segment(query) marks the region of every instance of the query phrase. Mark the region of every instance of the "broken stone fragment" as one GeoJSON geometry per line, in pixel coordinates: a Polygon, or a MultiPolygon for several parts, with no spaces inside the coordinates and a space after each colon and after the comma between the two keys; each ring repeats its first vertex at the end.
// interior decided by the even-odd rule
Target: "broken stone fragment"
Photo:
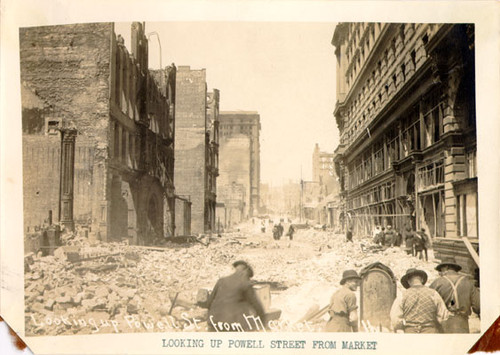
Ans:
{"type": "Polygon", "coordinates": [[[132,300],[127,305],[127,312],[130,314],[137,314],[138,312],[138,306],[136,301],[132,300]]]}
{"type": "Polygon", "coordinates": [[[48,310],[53,310],[53,307],[56,302],[54,299],[49,299],[45,304],[44,308],[48,310]]]}
{"type": "Polygon", "coordinates": [[[104,285],[97,288],[95,292],[95,297],[107,297],[109,293],[109,289],[108,287],[104,285]]]}

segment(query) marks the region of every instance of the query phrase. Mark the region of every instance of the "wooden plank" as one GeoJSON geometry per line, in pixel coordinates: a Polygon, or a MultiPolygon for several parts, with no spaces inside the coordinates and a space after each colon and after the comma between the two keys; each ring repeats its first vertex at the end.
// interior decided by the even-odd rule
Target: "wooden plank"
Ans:
{"type": "Polygon", "coordinates": [[[462,240],[466,246],[471,256],[477,265],[480,268],[479,257],[472,245],[467,237],[462,237],[462,240]]]}

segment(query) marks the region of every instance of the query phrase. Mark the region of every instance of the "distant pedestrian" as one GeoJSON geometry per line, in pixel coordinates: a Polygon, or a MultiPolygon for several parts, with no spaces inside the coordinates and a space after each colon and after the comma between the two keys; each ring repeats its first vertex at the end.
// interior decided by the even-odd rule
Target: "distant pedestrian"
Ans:
{"type": "Polygon", "coordinates": [[[277,241],[278,239],[279,241],[279,230],[278,225],[274,225],[273,229],[272,230],[273,235],[273,239],[277,241]]]}
{"type": "Polygon", "coordinates": [[[281,239],[282,235],[283,237],[284,228],[280,221],[278,225],[278,232],[279,238],[277,239],[281,239]]]}
{"type": "Polygon", "coordinates": [[[414,237],[415,239],[414,233],[411,229],[410,225],[406,226],[406,227],[402,237],[405,246],[405,250],[408,255],[414,255],[414,237]]]}
{"type": "Polygon", "coordinates": [[[435,289],[441,296],[447,308],[450,313],[450,317],[442,324],[444,333],[469,333],[469,317],[471,314],[471,310],[478,315],[480,314],[480,295],[479,291],[475,286],[473,280],[469,277],[458,273],[462,268],[456,263],[454,258],[450,257],[444,259],[435,269],[440,273],[440,277],[435,280],[431,283],[430,288],[435,289]]]}
{"type": "Polygon", "coordinates": [[[358,318],[357,309],[358,309],[355,292],[359,285],[361,279],[355,270],[345,270],[339,285],[343,286],[333,294],[331,298],[328,312],[330,316],[330,318],[325,327],[325,331],[330,332],[358,332],[358,318]]]}
{"type": "Polygon", "coordinates": [[[346,242],[350,242],[352,243],[353,241],[352,228],[348,228],[347,232],[346,233],[346,242]]]}
{"type": "Polygon", "coordinates": [[[427,249],[429,237],[427,235],[424,228],[423,227],[420,231],[415,233],[415,256],[418,256],[420,260],[424,259],[424,254],[425,256],[425,260],[428,261],[428,253],[427,249]]]}
{"type": "Polygon", "coordinates": [[[406,333],[439,333],[440,325],[449,318],[449,313],[441,297],[435,290],[425,286],[428,277],[425,271],[411,268],[407,270],[406,274],[401,278],[401,283],[407,291],[404,293],[400,302],[394,302],[391,312],[391,319],[394,330],[401,329],[406,333]]]}
{"type": "Polygon", "coordinates": [[[217,281],[208,299],[208,320],[207,322],[209,331],[241,331],[240,329],[247,331],[256,330],[254,325],[249,324],[245,317],[256,313],[264,325],[265,323],[265,315],[263,307],[258,299],[250,281],[254,274],[250,265],[244,261],[240,260],[233,263],[235,269],[234,273],[217,281]]]}
{"type": "Polygon", "coordinates": [[[287,233],[287,237],[288,235],[291,242],[293,240],[293,236],[295,232],[295,229],[293,225],[294,224],[290,224],[289,229],[287,233]]]}

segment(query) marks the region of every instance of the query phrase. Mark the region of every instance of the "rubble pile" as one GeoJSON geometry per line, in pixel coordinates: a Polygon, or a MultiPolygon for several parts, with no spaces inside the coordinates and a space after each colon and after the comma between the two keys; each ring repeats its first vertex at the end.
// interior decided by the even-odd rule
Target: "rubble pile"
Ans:
{"type": "MultiPolygon", "coordinates": [[[[342,272],[347,269],[354,269],[358,271],[375,262],[380,262],[390,268],[397,279],[398,295],[402,293],[404,289],[399,281],[408,268],[418,268],[427,272],[430,281],[437,277],[438,273],[434,269],[437,264],[431,261],[427,262],[406,254],[404,250],[398,247],[382,249],[378,248],[371,248],[370,239],[355,239],[353,243],[345,243],[345,236],[327,232],[323,232],[310,229],[297,232],[296,241],[314,245],[317,252],[314,257],[295,263],[283,273],[285,278],[295,280],[289,284],[290,288],[273,297],[273,305],[282,309],[282,318],[297,321],[314,305],[324,306],[328,304],[331,296],[339,287],[342,272]]],[[[432,251],[428,258],[432,261],[432,251]]],[[[323,325],[328,317],[324,316],[323,325]]],[[[319,324],[317,330],[321,329],[321,324],[319,324]]]]}
{"type": "MultiPolygon", "coordinates": [[[[416,267],[427,271],[430,281],[436,277],[435,263],[422,261],[408,255],[398,247],[383,249],[374,248],[368,239],[354,239],[354,243],[346,243],[343,235],[311,229],[298,230],[291,244],[286,237],[277,243],[269,234],[261,233],[254,225],[236,231],[225,233],[220,236],[206,236],[166,243],[160,247],[131,246],[124,243],[90,243],[87,239],[76,236],[65,237],[66,246],[56,249],[53,256],[28,254],[25,258],[26,335],[90,334],[95,333],[197,330],[206,331],[206,310],[196,305],[198,289],[213,287],[217,279],[232,272],[231,263],[239,259],[247,260],[255,270],[254,282],[271,284],[272,307],[282,310],[281,320],[286,323],[278,331],[298,331],[292,325],[314,306],[324,307],[339,284],[344,269],[360,270],[371,263],[380,262],[391,268],[398,280],[398,295],[403,290],[399,280],[408,268],[416,267]],[[200,319],[199,327],[194,327],[189,319],[200,319]],[[162,320],[164,328],[150,325],[162,320]]],[[[321,330],[326,316],[316,326],[315,330],[321,330]]]]}
{"type": "Polygon", "coordinates": [[[26,256],[27,269],[25,276],[26,334],[32,335],[83,334],[92,333],[93,329],[87,324],[62,324],[49,326],[43,323],[43,319],[57,319],[61,316],[76,320],[89,319],[108,321],[118,319],[118,331],[128,332],[135,331],[147,331],[142,327],[131,327],[123,320],[127,316],[133,316],[137,319],[158,319],[162,316],[167,316],[172,305],[172,300],[176,297],[176,306],[171,309],[171,316],[176,319],[181,319],[182,312],[188,312],[189,316],[198,315],[204,311],[195,306],[197,289],[203,286],[211,287],[218,278],[231,271],[230,262],[235,260],[235,253],[244,246],[241,242],[226,238],[213,241],[207,246],[198,243],[190,244],[177,244],[171,243],[161,248],[152,248],[113,243],[91,245],[86,243],[77,248],[70,246],[61,247],[54,252],[54,256],[37,256],[30,254],[26,256]]]}

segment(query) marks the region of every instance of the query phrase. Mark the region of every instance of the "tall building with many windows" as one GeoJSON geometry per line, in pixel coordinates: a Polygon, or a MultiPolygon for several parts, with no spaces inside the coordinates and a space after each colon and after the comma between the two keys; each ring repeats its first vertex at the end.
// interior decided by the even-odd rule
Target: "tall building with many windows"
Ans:
{"type": "MultiPolygon", "coordinates": [[[[259,213],[260,199],[260,131],[261,127],[260,122],[260,115],[254,111],[221,111],[219,117],[220,123],[221,145],[225,144],[224,142],[229,141],[233,138],[242,135],[248,137],[249,141],[248,153],[249,153],[249,175],[248,214],[250,216],[255,216],[259,213]]],[[[229,152],[229,155],[223,156],[221,154],[221,159],[234,159],[229,152]]]]}
{"type": "Polygon", "coordinates": [[[418,229],[424,228],[432,237],[438,256],[450,253],[472,269],[474,266],[460,238],[466,236],[476,246],[478,234],[477,197],[474,38],[474,26],[467,24],[340,23],[335,29],[332,41],[337,59],[337,100],[334,113],[340,133],[340,143],[336,150],[336,168],[341,181],[343,207],[346,220],[358,235],[367,235],[376,224],[390,225],[401,231],[407,224],[418,229]]]}

